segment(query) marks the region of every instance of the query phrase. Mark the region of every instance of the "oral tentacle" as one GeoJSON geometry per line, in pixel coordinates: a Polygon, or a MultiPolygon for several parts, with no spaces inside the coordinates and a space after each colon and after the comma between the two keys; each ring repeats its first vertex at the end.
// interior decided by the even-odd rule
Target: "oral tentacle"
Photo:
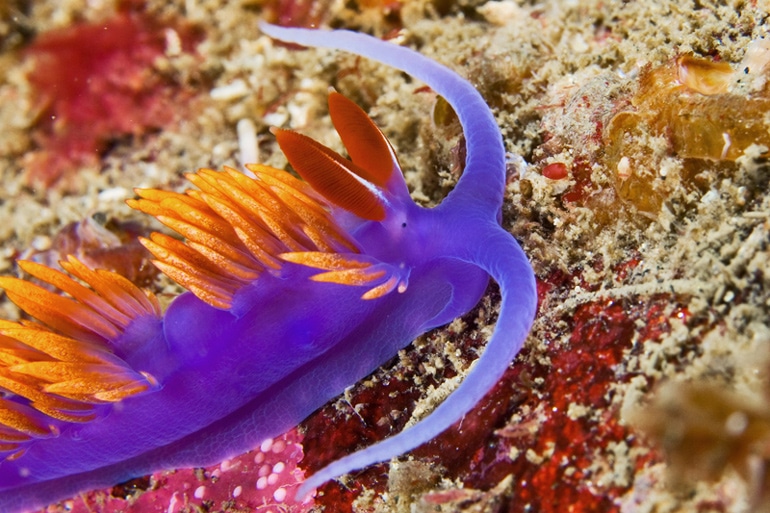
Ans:
{"type": "Polygon", "coordinates": [[[363,34],[341,30],[332,32],[312,29],[287,28],[261,23],[260,28],[263,32],[279,40],[311,47],[345,50],[385,64],[403,71],[427,84],[438,94],[444,97],[458,115],[466,141],[466,164],[463,174],[455,187],[443,201],[440,208],[453,209],[471,207],[480,212],[480,217],[497,216],[502,204],[505,186],[505,152],[500,131],[490,109],[478,91],[466,80],[448,68],[410,49],[370,37],[363,34]]]}
{"type": "Polygon", "coordinates": [[[491,221],[485,226],[478,226],[477,236],[461,251],[454,255],[458,260],[476,265],[488,273],[499,285],[502,298],[497,324],[482,354],[459,386],[425,419],[389,438],[335,461],[309,477],[297,492],[297,499],[305,498],[311,491],[330,479],[401,455],[434,438],[458,421],[483,399],[484,395],[497,383],[523,346],[535,315],[536,307],[536,286],[534,274],[526,256],[511,235],[491,221]]]}

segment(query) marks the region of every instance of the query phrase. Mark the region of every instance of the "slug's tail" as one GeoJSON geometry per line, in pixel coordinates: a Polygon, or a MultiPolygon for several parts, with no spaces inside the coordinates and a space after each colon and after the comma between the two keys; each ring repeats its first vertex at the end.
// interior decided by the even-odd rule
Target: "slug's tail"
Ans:
{"type": "Polygon", "coordinates": [[[458,388],[425,419],[394,436],[336,461],[322,469],[305,481],[297,493],[297,498],[303,498],[315,488],[333,478],[403,454],[434,438],[461,418],[476,405],[501,377],[521,348],[529,332],[536,310],[536,289],[534,275],[526,256],[513,237],[491,221],[488,231],[477,240],[467,245],[469,253],[455,256],[460,260],[475,264],[486,271],[499,284],[502,296],[502,303],[495,330],[483,353],[458,388]]]}
{"type": "Polygon", "coordinates": [[[157,388],[157,380],[148,372],[133,368],[120,354],[123,344],[130,343],[124,334],[139,320],[151,322],[160,318],[160,308],[157,300],[152,294],[147,294],[124,278],[112,272],[91,270],[72,256],[60,263],[69,275],[30,261],[19,261],[20,268],[29,274],[69,295],[65,297],[27,281],[10,277],[0,277],[0,285],[10,299],[29,315],[38,319],[41,323],[0,321],[0,459],[17,459],[35,439],[56,437],[64,424],[87,422],[97,417],[101,407],[157,388]],[[73,277],[88,284],[90,288],[76,281],[73,277]]]}

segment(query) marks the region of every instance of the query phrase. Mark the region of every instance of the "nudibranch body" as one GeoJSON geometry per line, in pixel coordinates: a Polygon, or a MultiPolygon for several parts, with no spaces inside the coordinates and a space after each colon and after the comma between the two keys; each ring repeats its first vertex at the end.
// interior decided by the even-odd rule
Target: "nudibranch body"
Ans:
{"type": "Polygon", "coordinates": [[[412,51],[359,34],[282,28],[265,25],[263,31],[275,38],[308,46],[342,49],[389,64],[423,80],[454,107],[462,123],[468,147],[465,171],[457,186],[436,209],[420,208],[411,200],[392,147],[360,108],[336,92],[329,95],[330,116],[351,158],[346,158],[300,134],[275,128],[277,141],[303,182],[285,172],[259,165],[249,166],[255,179],[233,170],[202,170],[187,177],[198,188],[181,193],[139,189],[130,206],[154,216],[186,241],[157,233],[143,241],[160,269],[188,289],[162,313],[156,298],[112,272],[90,269],[72,257],[62,262],[63,273],[31,262],[19,262],[23,270],[67,295],[15,278],[0,278],[8,297],[38,321],[0,322],[0,511],[19,511],[37,507],[83,490],[106,486],[161,469],[209,465],[246,451],[296,425],[310,413],[377,368],[422,333],[466,313],[479,301],[490,277],[499,284],[503,298],[498,323],[482,357],[463,382],[430,416],[399,434],[335,462],[306,480],[300,495],[337,475],[400,455],[430,439],[461,418],[493,386],[521,348],[534,316],[536,297],[533,272],[517,242],[498,225],[506,176],[502,140],[490,111],[473,87],[450,70],[412,51]]]}

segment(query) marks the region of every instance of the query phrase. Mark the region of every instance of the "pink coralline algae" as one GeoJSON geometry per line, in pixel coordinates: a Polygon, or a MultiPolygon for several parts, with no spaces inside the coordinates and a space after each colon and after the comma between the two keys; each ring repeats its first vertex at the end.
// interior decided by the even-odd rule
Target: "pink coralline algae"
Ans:
{"type": "Polygon", "coordinates": [[[312,499],[297,502],[294,498],[297,488],[304,479],[304,473],[296,466],[303,456],[302,437],[295,428],[280,437],[266,440],[255,450],[205,469],[190,469],[162,472],[146,477],[136,479],[110,489],[91,492],[47,508],[39,513],[91,513],[95,511],[106,513],[187,513],[207,511],[232,512],[253,511],[263,513],[302,513],[310,511],[314,505],[312,499]]]}
{"type": "Polygon", "coordinates": [[[31,100],[39,115],[31,136],[38,149],[30,155],[25,165],[30,182],[51,185],[68,172],[80,166],[94,165],[113,142],[127,136],[139,136],[166,126],[174,121],[183,104],[192,95],[172,76],[165,76],[156,66],[157,59],[174,54],[191,53],[200,38],[199,32],[187,25],[172,26],[145,15],[123,12],[99,23],[85,23],[41,34],[26,51],[35,64],[28,76],[35,95],[31,100]]]}

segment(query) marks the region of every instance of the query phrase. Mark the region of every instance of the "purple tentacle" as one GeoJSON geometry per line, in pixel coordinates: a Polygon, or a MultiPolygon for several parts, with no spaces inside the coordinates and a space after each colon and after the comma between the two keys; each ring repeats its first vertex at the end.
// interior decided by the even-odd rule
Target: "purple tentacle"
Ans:
{"type": "Polygon", "coordinates": [[[537,296],[535,278],[527,257],[513,237],[491,221],[479,239],[468,243],[458,256],[459,260],[476,265],[488,273],[500,286],[502,301],[498,320],[493,334],[475,365],[456,390],[425,419],[395,435],[366,448],[335,461],[322,469],[306,480],[298,491],[297,498],[303,497],[328,480],[405,453],[434,438],[468,413],[499,380],[524,344],[536,312],[537,296]]]}
{"type": "Polygon", "coordinates": [[[465,169],[456,187],[447,197],[440,207],[450,209],[463,208],[459,205],[473,204],[478,208],[483,209],[488,217],[497,216],[502,204],[505,185],[505,152],[500,131],[490,109],[478,91],[466,80],[448,68],[412,50],[359,33],[344,30],[330,31],[280,27],[263,23],[259,26],[264,33],[279,40],[308,46],[343,50],[378,61],[405,72],[429,85],[433,90],[446,99],[458,115],[466,138],[467,156],[465,169]]]}

